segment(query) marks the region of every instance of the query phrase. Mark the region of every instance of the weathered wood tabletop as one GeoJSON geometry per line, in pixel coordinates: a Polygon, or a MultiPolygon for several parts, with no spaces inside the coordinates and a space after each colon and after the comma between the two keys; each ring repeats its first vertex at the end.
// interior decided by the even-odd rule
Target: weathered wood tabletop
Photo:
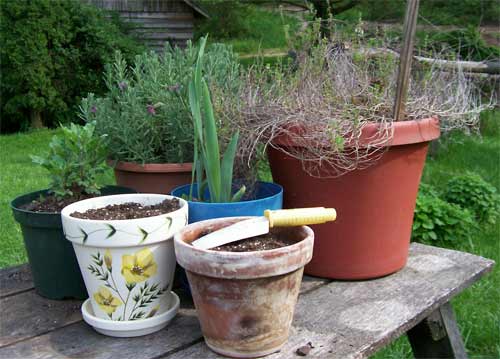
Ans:
{"type": "MultiPolygon", "coordinates": [[[[403,334],[407,332],[416,356],[425,357],[428,350],[447,350],[446,344],[456,357],[464,356],[463,347],[448,301],[492,269],[494,262],[474,255],[412,243],[408,265],[398,273],[377,280],[350,282],[304,277],[289,340],[281,351],[268,357],[272,359],[297,357],[296,350],[310,342],[313,347],[307,357],[334,358],[362,358],[368,356],[403,334]],[[431,329],[429,333],[425,332],[424,324],[431,329]],[[432,330],[432,323],[439,329],[432,330]],[[440,345],[433,349],[435,343],[440,345]]],[[[180,311],[172,323],[163,330],[147,336],[134,338],[113,338],[100,335],[81,320],[80,301],[55,301],[42,298],[34,291],[30,272],[27,265],[0,270],[0,325],[0,358],[10,358],[214,358],[219,357],[210,351],[204,343],[196,315],[191,302],[183,297],[180,311]]]]}

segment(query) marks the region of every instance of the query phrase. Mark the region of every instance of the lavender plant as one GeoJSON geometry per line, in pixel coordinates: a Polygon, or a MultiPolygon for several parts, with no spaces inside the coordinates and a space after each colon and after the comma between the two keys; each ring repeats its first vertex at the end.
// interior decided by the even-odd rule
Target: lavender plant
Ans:
{"type": "MultiPolygon", "coordinates": [[[[107,66],[105,72],[105,81],[108,91],[106,96],[100,98],[90,93],[81,103],[81,117],[86,121],[96,121],[96,132],[108,135],[109,148],[109,157],[115,160],[145,163],[164,163],[189,162],[193,160],[193,130],[189,107],[187,86],[198,52],[199,46],[188,43],[186,49],[172,48],[168,44],[162,54],[148,52],[136,57],[134,63],[128,64],[120,53],[116,52],[114,63],[107,66]]],[[[231,48],[220,44],[213,44],[207,48],[203,70],[206,80],[211,86],[219,88],[223,92],[233,92],[239,85],[239,63],[231,48]]]]}

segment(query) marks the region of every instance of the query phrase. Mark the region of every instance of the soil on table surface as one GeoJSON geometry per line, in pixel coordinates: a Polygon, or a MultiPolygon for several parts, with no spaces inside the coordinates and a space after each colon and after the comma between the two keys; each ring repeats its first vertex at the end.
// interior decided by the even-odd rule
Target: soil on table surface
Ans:
{"type": "Polygon", "coordinates": [[[270,233],[264,235],[247,238],[236,242],[233,242],[211,249],[217,251],[242,252],[270,250],[285,247],[297,243],[296,239],[292,238],[284,233],[274,233],[270,232],[270,233]]]}
{"type": "Polygon", "coordinates": [[[21,209],[33,212],[58,213],[65,207],[69,205],[78,201],[95,197],[97,195],[81,195],[78,197],[74,196],[68,197],[58,198],[54,195],[45,195],[47,196],[42,196],[38,199],[26,204],[20,206],[20,210],[21,209]]]}
{"type": "Polygon", "coordinates": [[[181,205],[178,199],[175,198],[171,199],[166,199],[158,204],[145,206],[139,203],[131,202],[113,205],[109,205],[105,207],[94,209],[90,209],[84,212],[74,212],[69,215],[72,217],[83,219],[102,220],[117,220],[134,219],[150,217],[161,215],[180,209],[181,205]]]}

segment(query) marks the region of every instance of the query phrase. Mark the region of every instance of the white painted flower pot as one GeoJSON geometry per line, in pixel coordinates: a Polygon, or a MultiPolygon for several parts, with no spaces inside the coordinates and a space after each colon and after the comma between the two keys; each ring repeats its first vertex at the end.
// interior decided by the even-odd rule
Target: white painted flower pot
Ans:
{"type": "Polygon", "coordinates": [[[61,211],[62,221],[65,237],[72,242],[89,296],[94,315],[98,318],[116,321],[129,321],[150,318],[168,310],[172,307],[170,292],[172,285],[176,263],[173,241],[173,235],[187,224],[188,212],[188,203],[180,198],[181,209],[157,216],[130,220],[99,220],[81,219],[69,216],[75,211],[84,212],[89,209],[101,208],[109,205],[135,202],[144,205],[152,205],[173,197],[159,194],[125,194],[92,198],[71,204],[61,211]]]}

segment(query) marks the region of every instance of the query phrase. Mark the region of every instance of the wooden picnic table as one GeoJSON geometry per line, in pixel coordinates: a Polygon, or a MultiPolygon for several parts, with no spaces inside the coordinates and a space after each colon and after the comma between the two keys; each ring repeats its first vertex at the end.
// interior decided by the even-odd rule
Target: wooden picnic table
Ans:
{"type": "MultiPolygon", "coordinates": [[[[268,357],[272,359],[297,357],[296,350],[310,342],[313,347],[306,358],[364,358],[374,353],[401,335],[407,333],[416,357],[467,357],[449,302],[452,298],[471,285],[492,269],[495,262],[475,255],[418,244],[412,244],[407,266],[399,272],[380,279],[364,281],[334,281],[304,276],[289,340],[281,351],[268,357]]],[[[190,300],[181,295],[182,305],[176,318],[163,330],[146,336],[133,338],[111,338],[97,333],[82,320],[80,309],[81,301],[72,300],[60,301],[48,300],[38,295],[33,288],[29,267],[24,265],[0,270],[0,325],[0,358],[122,358],[167,359],[194,358],[215,358],[220,357],[209,350],[204,343],[194,308],[190,300]]]]}

